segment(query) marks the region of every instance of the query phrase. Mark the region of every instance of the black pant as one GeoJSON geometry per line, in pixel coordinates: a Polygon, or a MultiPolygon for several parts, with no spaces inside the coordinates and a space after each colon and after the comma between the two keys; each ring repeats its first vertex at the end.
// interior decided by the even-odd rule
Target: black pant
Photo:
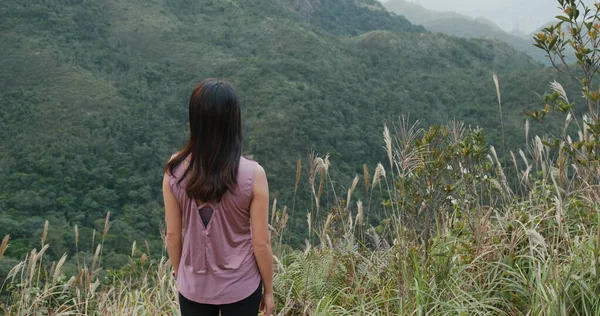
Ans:
{"type": "Polygon", "coordinates": [[[262,297],[262,281],[255,292],[245,299],[231,304],[219,305],[202,304],[189,300],[179,293],[179,300],[181,315],[184,316],[218,316],[220,311],[222,316],[257,316],[259,311],[260,304],[262,297]]]}

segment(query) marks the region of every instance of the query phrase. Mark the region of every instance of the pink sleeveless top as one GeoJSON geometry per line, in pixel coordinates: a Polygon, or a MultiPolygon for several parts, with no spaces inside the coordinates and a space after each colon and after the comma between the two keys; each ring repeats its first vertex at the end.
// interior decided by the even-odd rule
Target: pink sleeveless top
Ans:
{"type": "Polygon", "coordinates": [[[199,303],[217,305],[233,303],[247,298],[258,288],[261,278],[252,247],[250,216],[249,208],[253,197],[253,186],[257,162],[241,157],[237,179],[238,187],[232,192],[226,192],[219,203],[213,205],[206,203],[197,206],[195,200],[188,197],[185,191],[187,178],[177,185],[178,180],[184,174],[184,162],[177,166],[169,179],[169,184],[181,208],[184,232],[184,238],[177,280],[179,292],[188,299],[199,303]],[[203,224],[199,209],[212,208],[213,214],[207,226],[203,224]]]}

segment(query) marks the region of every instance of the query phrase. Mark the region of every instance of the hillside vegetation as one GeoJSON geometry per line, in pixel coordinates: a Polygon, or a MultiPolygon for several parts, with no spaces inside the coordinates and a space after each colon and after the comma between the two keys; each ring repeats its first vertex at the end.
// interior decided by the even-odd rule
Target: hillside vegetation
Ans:
{"type": "MultiPolygon", "coordinates": [[[[494,148],[486,145],[480,130],[472,130],[459,123],[427,128],[401,119],[391,132],[385,126],[383,142],[393,167],[378,165],[373,175],[349,183],[347,191],[336,193],[326,187],[322,194],[332,196],[333,203],[317,205],[307,213],[306,245],[302,249],[290,250],[284,240],[289,217],[286,208],[274,206],[271,221],[275,255],[275,290],[277,315],[594,315],[600,308],[598,272],[600,226],[597,211],[600,207],[597,185],[590,185],[588,181],[598,181],[598,161],[585,166],[568,158],[577,168],[568,167],[556,160],[539,136],[535,136],[525,151],[521,151],[515,177],[509,177],[511,167],[502,165],[494,148]],[[364,201],[353,197],[363,190],[370,197],[364,201]],[[381,224],[375,227],[367,225],[369,218],[377,218],[381,224]],[[372,198],[383,198],[382,206],[371,203],[372,198]]],[[[127,261],[119,270],[103,269],[104,238],[110,234],[111,220],[107,215],[103,230],[92,243],[94,256],[75,256],[77,267],[73,272],[65,267],[66,255],[57,262],[47,260],[49,229],[45,226],[39,251],[35,249],[8,273],[8,295],[0,299],[0,310],[9,315],[70,315],[74,314],[145,315],[177,314],[176,286],[170,275],[171,268],[167,258],[153,259],[149,248],[134,243],[127,261]]],[[[318,178],[332,182],[329,157],[312,156],[308,183],[317,195],[318,178]]],[[[583,147],[573,144],[566,147],[575,157],[590,157],[585,146],[599,142],[600,132],[581,131],[583,147]]],[[[9,241],[7,235],[0,247],[0,261],[9,241]]],[[[75,243],[84,244],[79,238],[75,227],[75,243]]]]}
{"type": "MultiPolygon", "coordinates": [[[[112,251],[105,259],[110,267],[122,263],[132,241],[148,241],[151,249],[159,251],[161,243],[157,233],[163,216],[160,186],[162,167],[168,157],[183,144],[186,136],[187,109],[186,100],[195,83],[206,76],[221,77],[234,82],[244,102],[244,150],[268,169],[273,196],[287,204],[292,204],[293,175],[298,158],[304,160],[308,149],[330,153],[340,170],[339,181],[349,180],[351,174],[362,172],[363,163],[373,166],[385,156],[379,145],[371,140],[379,135],[381,122],[402,115],[418,118],[425,124],[440,123],[457,117],[474,126],[489,125],[489,139],[496,143],[500,138],[493,90],[492,71],[521,90],[504,99],[508,142],[522,143],[522,106],[536,103],[533,91],[541,91],[554,74],[541,69],[530,58],[499,42],[487,40],[467,40],[428,32],[400,17],[390,15],[376,1],[261,1],[157,1],[6,1],[0,9],[0,61],[0,126],[0,235],[11,234],[13,242],[5,256],[19,258],[38,242],[44,221],[48,218],[53,241],[48,253],[53,259],[75,250],[71,226],[79,224],[81,236],[88,239],[101,228],[105,213],[112,212],[113,226],[106,241],[112,251]],[[539,71],[543,81],[522,80],[524,71],[536,78],[539,71]]],[[[292,213],[291,230],[293,236],[304,233],[304,215],[292,213]]],[[[303,186],[298,194],[298,209],[309,208],[308,187],[303,186]]]]}
{"type": "MultiPolygon", "coordinates": [[[[45,220],[50,222],[48,258],[57,260],[65,253],[77,253],[72,226],[78,225],[80,240],[90,240],[101,230],[106,213],[112,213],[112,227],[105,240],[104,265],[118,268],[127,258],[131,242],[147,243],[153,254],[160,253],[162,243],[158,234],[163,215],[160,186],[164,161],[185,142],[187,130],[187,99],[192,87],[201,79],[210,76],[232,81],[242,97],[244,112],[244,150],[268,169],[272,195],[283,205],[293,205],[286,238],[296,247],[304,244],[305,212],[313,202],[308,185],[300,185],[296,194],[291,191],[298,159],[307,167],[306,152],[310,149],[329,154],[336,166],[335,185],[338,191],[367,165],[371,171],[386,155],[377,142],[382,122],[404,115],[419,120],[426,126],[459,118],[469,126],[486,126],[487,141],[499,145],[502,137],[492,75],[496,71],[502,83],[505,143],[513,147],[523,143],[523,109],[538,103],[535,91],[543,92],[556,73],[540,67],[535,61],[505,44],[492,40],[469,40],[429,32],[389,13],[375,1],[278,1],[255,0],[143,1],[7,1],[0,8],[0,105],[0,236],[11,234],[12,243],[4,255],[15,263],[39,242],[45,220]]],[[[0,267],[0,275],[5,275],[10,264],[0,267]]]]}
{"type": "Polygon", "coordinates": [[[208,1],[8,1],[0,7],[0,126],[0,212],[0,313],[7,315],[177,315],[176,289],[164,247],[160,182],[164,160],[185,141],[187,93],[200,77],[221,76],[235,83],[244,101],[245,150],[268,170],[274,197],[270,221],[275,258],[277,315],[597,315],[600,308],[600,135],[598,71],[600,67],[600,7],[586,9],[582,1],[562,1],[561,23],[538,34],[535,45],[556,60],[573,44],[579,65],[564,64],[556,69],[543,69],[529,57],[497,41],[462,39],[426,31],[386,12],[376,1],[279,0],[208,1]],[[333,11],[344,15],[343,22],[327,25],[333,11]],[[534,91],[544,92],[553,78],[551,90],[536,99],[534,91]],[[576,30],[563,38],[562,29],[576,30]]]}

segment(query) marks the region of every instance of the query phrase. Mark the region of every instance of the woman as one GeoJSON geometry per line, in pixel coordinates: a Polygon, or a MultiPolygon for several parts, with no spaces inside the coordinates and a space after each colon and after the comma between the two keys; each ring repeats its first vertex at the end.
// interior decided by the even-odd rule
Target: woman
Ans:
{"type": "Polygon", "coordinates": [[[259,311],[269,316],[274,309],[272,252],[268,228],[268,186],[265,172],[260,165],[242,156],[241,112],[235,91],[230,84],[213,79],[207,79],[200,82],[192,92],[189,103],[189,117],[190,137],[185,147],[167,162],[163,186],[167,231],[166,242],[178,287],[181,316],[194,315],[257,315],[259,311]]]}

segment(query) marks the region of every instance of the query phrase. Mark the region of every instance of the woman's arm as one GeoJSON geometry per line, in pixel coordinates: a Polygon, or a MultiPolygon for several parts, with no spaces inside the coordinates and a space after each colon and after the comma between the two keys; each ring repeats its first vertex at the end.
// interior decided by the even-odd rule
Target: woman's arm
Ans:
{"type": "Polygon", "coordinates": [[[165,219],[167,228],[166,237],[167,250],[174,270],[175,277],[177,277],[178,269],[180,261],[182,249],[182,219],[180,207],[169,185],[169,176],[165,173],[162,186],[165,209],[165,219]]]}
{"type": "Polygon", "coordinates": [[[270,234],[268,228],[268,215],[269,193],[266,175],[264,169],[258,165],[256,172],[253,191],[253,199],[250,208],[252,231],[252,242],[256,259],[263,283],[264,289],[263,296],[262,309],[266,315],[270,315],[274,307],[273,296],[273,256],[271,247],[270,234]]]}

